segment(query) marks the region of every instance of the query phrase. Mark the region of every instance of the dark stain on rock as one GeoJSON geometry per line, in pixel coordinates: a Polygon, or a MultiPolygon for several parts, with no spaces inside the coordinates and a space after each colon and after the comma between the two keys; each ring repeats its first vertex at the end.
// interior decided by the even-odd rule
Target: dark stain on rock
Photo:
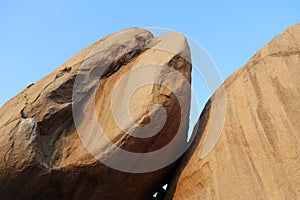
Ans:
{"type": "Polygon", "coordinates": [[[250,73],[249,76],[250,79],[257,97],[258,101],[258,105],[256,109],[257,114],[263,128],[265,135],[268,140],[270,144],[273,148],[275,153],[278,152],[278,141],[277,132],[272,123],[272,120],[269,114],[270,113],[268,110],[267,105],[266,107],[267,102],[264,102],[264,96],[259,84],[256,74],[250,73]]]}

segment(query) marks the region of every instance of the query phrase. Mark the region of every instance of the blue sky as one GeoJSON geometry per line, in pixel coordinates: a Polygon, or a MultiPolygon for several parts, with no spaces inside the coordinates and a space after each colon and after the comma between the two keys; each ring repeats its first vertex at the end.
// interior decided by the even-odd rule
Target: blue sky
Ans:
{"type": "MultiPolygon", "coordinates": [[[[0,1],[0,24],[1,28],[0,35],[1,77],[0,81],[1,87],[0,106],[31,83],[38,80],[55,69],[85,47],[107,35],[129,27],[162,27],[182,32],[196,41],[206,49],[218,68],[223,79],[227,78],[232,73],[247,62],[256,52],[276,35],[295,23],[300,22],[300,2],[295,0],[265,1],[197,1],[159,1],[155,0],[149,1],[66,1],[62,0],[42,1],[26,1],[17,0],[13,1],[0,1]]],[[[197,96],[201,98],[199,107],[202,108],[204,103],[209,97],[208,93],[199,89],[197,96]]]]}

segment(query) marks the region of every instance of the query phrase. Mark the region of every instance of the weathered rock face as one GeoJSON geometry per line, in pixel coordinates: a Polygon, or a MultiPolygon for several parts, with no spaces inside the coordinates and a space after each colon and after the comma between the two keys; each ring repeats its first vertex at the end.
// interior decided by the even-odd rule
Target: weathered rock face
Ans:
{"type": "MultiPolygon", "coordinates": [[[[161,186],[172,170],[173,165],[151,172],[155,167],[153,163],[145,162],[149,165],[149,173],[145,167],[143,157],[134,160],[136,168],[130,168],[132,160],[124,160],[124,166],[119,166],[124,172],[109,167],[98,160],[109,161],[122,156],[118,152],[117,147],[132,152],[139,153],[154,152],[169,143],[172,139],[176,138],[174,146],[185,146],[185,140],[187,136],[190,94],[190,87],[186,88],[186,82],[190,82],[191,65],[189,47],[184,37],[177,33],[170,33],[155,39],[148,31],[141,29],[129,29],[124,31],[111,35],[93,44],[82,51],[55,71],[36,83],[29,86],[18,95],[6,103],[0,110],[0,141],[1,145],[0,156],[0,199],[149,199],[157,188],[161,186]],[[157,119],[157,115],[163,114],[161,108],[157,106],[151,108],[155,103],[165,107],[166,121],[156,135],[147,137],[151,129],[142,129],[157,119]],[[129,87],[145,79],[152,80],[155,84],[144,85],[135,90],[130,97],[128,105],[124,99],[131,91],[129,87]],[[129,71],[142,69],[146,65],[164,66],[156,69],[147,74],[136,74],[132,73],[122,79],[129,71]],[[91,122],[91,118],[89,110],[92,106],[96,121],[100,124],[105,136],[97,137],[94,130],[98,127],[91,122]],[[113,99],[117,112],[113,113],[110,99],[113,99]],[[78,85],[75,96],[73,90],[74,83],[78,85]],[[118,115],[122,122],[116,122],[114,115],[118,115]],[[180,97],[185,101],[185,105],[179,105],[180,97]],[[78,110],[75,120],[72,111],[78,110]],[[120,124],[126,128],[126,132],[120,128],[120,124]],[[113,142],[114,146],[110,143],[106,138],[113,142]],[[137,171],[145,173],[129,173],[137,171]],[[123,116],[130,116],[131,120],[123,116]],[[163,86],[171,86],[169,89],[163,86]]],[[[156,161],[161,162],[170,157],[175,150],[171,148],[160,155],[156,161]]]]}
{"type": "Polygon", "coordinates": [[[216,200],[265,199],[275,200],[300,198],[300,143],[300,86],[299,82],[300,74],[300,24],[297,24],[275,38],[263,48],[243,67],[226,80],[224,84],[211,99],[200,117],[198,130],[195,130],[197,135],[191,148],[182,161],[180,169],[171,186],[167,199],[212,199],[216,200]],[[212,120],[212,113],[219,108],[221,102],[224,97],[223,86],[226,92],[226,113],[224,125],[219,139],[211,152],[202,152],[207,143],[213,143],[214,132],[207,133],[212,120]]]}

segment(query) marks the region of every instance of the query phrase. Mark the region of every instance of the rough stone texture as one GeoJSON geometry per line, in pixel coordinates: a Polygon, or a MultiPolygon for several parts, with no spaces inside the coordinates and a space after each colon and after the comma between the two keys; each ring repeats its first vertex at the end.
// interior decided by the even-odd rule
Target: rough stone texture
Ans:
{"type": "Polygon", "coordinates": [[[219,102],[224,96],[221,87],[207,104],[200,118],[195,140],[191,148],[182,161],[181,166],[170,187],[169,193],[166,199],[188,199],[241,200],[259,200],[268,199],[272,200],[293,199],[300,199],[300,86],[299,82],[300,76],[300,24],[297,24],[276,37],[256,54],[246,65],[227,79],[223,85],[226,92],[226,114],[225,121],[221,135],[214,148],[205,156],[201,158],[203,146],[210,141],[214,133],[208,135],[208,128],[214,119],[210,116],[218,107],[219,102]]]}
{"type": "MultiPolygon", "coordinates": [[[[171,91],[158,85],[146,86],[138,90],[131,99],[129,109],[134,122],[142,126],[150,123],[148,110],[152,104],[159,104],[165,106],[168,117],[162,130],[155,136],[145,139],[137,139],[123,133],[114,121],[110,110],[109,97],[117,81],[130,69],[137,68],[145,64],[157,64],[170,66],[185,77],[190,82],[191,65],[189,60],[190,54],[188,45],[184,37],[177,33],[170,33],[159,38],[154,38],[148,31],[136,28],[122,31],[106,37],[83,50],[70,60],[53,72],[36,83],[29,86],[23,91],[5,104],[0,110],[0,142],[1,146],[0,155],[0,199],[144,199],[151,198],[156,189],[160,187],[168,177],[173,165],[153,172],[135,174],[118,171],[102,164],[91,155],[84,146],[77,134],[72,115],[72,96],[75,77],[82,76],[81,81],[89,81],[84,86],[85,96],[77,99],[85,107],[94,92],[96,96],[95,106],[97,118],[105,130],[106,136],[118,146],[134,152],[145,152],[157,150],[168,143],[176,134],[181,115],[184,125],[179,131],[179,147],[187,136],[190,92],[189,88],[183,88],[183,81],[175,77],[167,70],[158,70],[154,78],[160,82],[164,82],[174,85],[173,89],[184,97],[186,104],[182,106],[181,114],[177,100],[171,91]],[[102,85],[98,87],[99,79],[102,85]]],[[[92,148],[98,148],[100,158],[107,157],[107,153],[114,153],[108,144],[103,142],[92,148]]],[[[89,135],[92,138],[90,123],[80,123],[89,135]]],[[[151,109],[152,114],[158,113],[160,109],[151,109]]],[[[126,92],[126,84],[122,89],[122,94],[126,92]]],[[[129,129],[129,133],[136,131],[129,129]]],[[[138,79],[142,77],[130,77],[138,79]]],[[[123,99],[117,99],[121,103],[123,99]]]]}

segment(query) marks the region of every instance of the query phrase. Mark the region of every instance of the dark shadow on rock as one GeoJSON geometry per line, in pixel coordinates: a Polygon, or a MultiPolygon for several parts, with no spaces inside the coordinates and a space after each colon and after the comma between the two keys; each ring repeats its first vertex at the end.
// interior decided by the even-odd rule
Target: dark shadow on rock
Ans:
{"type": "Polygon", "coordinates": [[[164,198],[164,200],[172,200],[175,192],[180,175],[191,158],[194,152],[198,146],[202,138],[203,133],[205,128],[207,125],[210,114],[211,108],[211,99],[209,99],[204,108],[197,123],[194,128],[193,133],[189,142],[193,143],[192,144],[187,151],[182,157],[180,161],[179,160],[178,168],[175,168],[176,171],[175,171],[173,176],[171,180],[166,194],[164,198]]]}

